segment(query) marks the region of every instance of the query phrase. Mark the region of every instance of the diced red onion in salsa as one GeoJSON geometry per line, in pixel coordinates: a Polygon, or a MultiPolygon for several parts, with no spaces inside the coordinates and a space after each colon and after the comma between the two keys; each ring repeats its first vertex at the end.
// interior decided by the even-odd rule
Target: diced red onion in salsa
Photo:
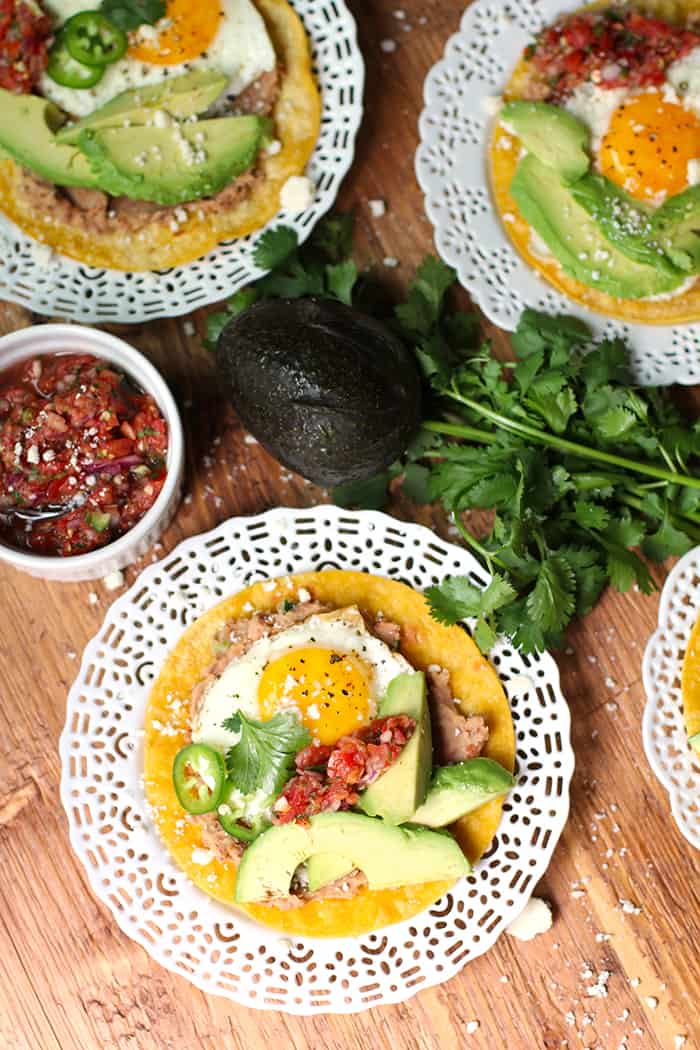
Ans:
{"type": "Polygon", "coordinates": [[[40,555],[76,556],[104,546],[134,527],[155,502],[165,482],[168,439],[167,424],[155,400],[115,366],[92,355],[61,353],[34,357],[21,362],[0,373],[0,540],[40,555]],[[52,520],[25,522],[15,515],[2,515],[2,509],[50,506],[69,507],[65,514],[52,520]]]}

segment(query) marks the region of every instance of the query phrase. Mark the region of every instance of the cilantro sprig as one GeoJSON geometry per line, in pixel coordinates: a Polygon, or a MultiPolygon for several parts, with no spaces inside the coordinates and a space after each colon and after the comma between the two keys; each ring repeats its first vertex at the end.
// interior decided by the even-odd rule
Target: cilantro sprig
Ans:
{"type": "Polygon", "coordinates": [[[292,772],[296,753],[311,742],[311,736],[301,723],[298,716],[291,712],[280,712],[267,721],[261,722],[246,716],[240,710],[223,722],[223,727],[234,733],[241,733],[238,742],[229,748],[225,755],[227,774],[237,789],[245,795],[261,792],[272,798],[276,797],[292,772]]]}
{"type": "Polygon", "coordinates": [[[425,414],[421,431],[403,457],[382,475],[335,489],[334,498],[340,505],[383,507],[398,485],[414,502],[441,502],[463,538],[492,577],[485,590],[466,577],[452,577],[427,592],[435,617],[449,624],[473,617],[476,642],[486,651],[499,632],[526,653],[560,645],[571,618],[588,614],[607,584],[623,592],[635,586],[647,594],[656,587],[647,564],[682,554],[700,541],[700,422],[688,424],[665,389],[640,388],[631,379],[627,347],[620,339],[595,343],[587,326],[576,318],[525,311],[511,340],[515,360],[501,361],[480,338],[477,317],[448,307],[448,292],[456,277],[451,269],[429,255],[419,267],[404,302],[392,309],[385,294],[351,262],[351,224],[346,216],[325,220],[302,249],[283,227],[265,234],[258,243],[256,261],[271,272],[231,300],[228,314],[210,318],[214,337],[218,324],[259,297],[316,295],[342,299],[388,321],[413,351],[426,383],[425,414]],[[491,522],[486,535],[475,536],[464,523],[470,511],[490,511],[491,522]]]}
{"type": "Polygon", "coordinates": [[[143,24],[154,25],[165,16],[166,10],[165,0],[102,0],[101,11],[112,23],[125,31],[135,30],[143,24]]]}

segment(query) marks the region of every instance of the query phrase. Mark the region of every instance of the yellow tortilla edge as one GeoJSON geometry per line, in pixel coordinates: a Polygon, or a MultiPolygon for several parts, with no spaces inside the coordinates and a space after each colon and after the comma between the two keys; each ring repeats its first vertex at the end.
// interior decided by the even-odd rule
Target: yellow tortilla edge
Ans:
{"type": "Polygon", "coordinates": [[[84,230],[72,224],[56,221],[54,217],[37,213],[23,188],[23,169],[8,157],[0,159],[0,210],[27,234],[58,252],[86,265],[135,272],[166,269],[187,264],[205,255],[223,242],[246,236],[262,227],[278,212],[280,191],[289,177],[303,173],[319,136],[321,113],[321,99],[312,73],[310,49],[304,27],[298,15],[286,0],[253,0],[264,18],[283,70],[280,94],[274,110],[275,134],[282,146],[278,154],[260,156],[259,164],[264,176],[254,187],[249,197],[224,212],[192,214],[173,232],[168,218],[152,221],[137,232],[126,230],[98,232],[84,230]]]}
{"type": "Polygon", "coordinates": [[[690,636],[686,650],[682,668],[681,686],[685,727],[689,738],[700,732],[700,616],[695,624],[690,636]]]}
{"type": "MultiPolygon", "coordinates": [[[[510,194],[510,186],[518,161],[517,139],[496,122],[489,150],[489,171],[492,197],[504,230],[521,257],[551,285],[574,302],[606,316],[630,322],[658,325],[690,323],[700,320],[700,279],[683,293],[668,300],[652,301],[626,300],[613,297],[589,287],[564,273],[556,260],[535,255],[531,248],[531,227],[519,212],[517,204],[510,194]]],[[[676,22],[683,21],[700,10],[700,0],[640,0],[631,6],[642,12],[676,22]]],[[[521,98],[527,84],[534,75],[528,63],[522,58],[517,65],[504,91],[505,101],[521,98]]],[[[604,0],[577,9],[581,11],[610,6],[604,0]]]]}
{"type": "MultiPolygon", "coordinates": [[[[388,891],[363,890],[350,900],[316,901],[286,912],[270,905],[233,905],[236,864],[213,859],[201,866],[192,860],[193,850],[201,845],[201,832],[196,823],[189,823],[177,801],[172,784],[172,762],[177,751],[186,742],[189,723],[189,694],[212,660],[212,640],[224,623],[257,610],[272,610],[285,598],[294,596],[304,587],[313,597],[339,608],[353,603],[372,616],[381,613],[402,626],[402,652],[417,670],[436,663],[450,670],[453,689],[467,714],[482,714],[487,719],[491,733],[484,754],[513,771],[515,758],[515,735],[507,698],[496,672],[465,631],[458,627],[446,627],[431,618],[425,598],[404,583],[356,572],[329,570],[279,578],[273,582],[259,582],[222,601],[188,628],[169,655],[151,692],[146,715],[144,772],[146,796],[159,834],[178,865],[200,889],[232,908],[239,909],[261,923],[290,935],[327,937],[358,935],[413,917],[440,898],[452,885],[448,882],[434,882],[388,891]]],[[[455,828],[460,845],[473,863],[488,849],[500,821],[502,801],[490,802],[462,820],[455,828]]]]}

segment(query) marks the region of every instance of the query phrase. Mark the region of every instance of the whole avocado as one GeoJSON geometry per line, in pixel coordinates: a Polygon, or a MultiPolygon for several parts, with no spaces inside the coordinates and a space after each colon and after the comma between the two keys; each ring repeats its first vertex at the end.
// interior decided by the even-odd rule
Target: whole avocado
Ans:
{"type": "Polygon", "coordinates": [[[281,463],[321,486],[333,486],[370,477],[385,469],[404,452],[420,423],[420,380],[414,357],[385,325],[352,308],[330,299],[264,299],[242,312],[225,326],[217,343],[217,363],[235,408],[244,425],[281,463]]]}

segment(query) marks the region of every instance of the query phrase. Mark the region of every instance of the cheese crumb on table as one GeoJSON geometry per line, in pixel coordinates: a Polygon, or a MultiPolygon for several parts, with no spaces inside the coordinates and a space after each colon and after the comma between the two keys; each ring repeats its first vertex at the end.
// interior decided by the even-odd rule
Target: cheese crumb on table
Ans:
{"type": "Polygon", "coordinates": [[[124,574],[119,570],[110,573],[102,579],[107,590],[111,591],[120,588],[124,583],[124,574]]]}
{"type": "Polygon", "coordinates": [[[368,201],[369,206],[372,217],[377,218],[383,217],[386,213],[386,205],[384,201],[380,199],[373,199],[368,201]]]}
{"type": "Polygon", "coordinates": [[[283,186],[280,195],[280,204],[283,209],[291,211],[302,211],[309,207],[313,200],[315,187],[308,177],[295,175],[289,177],[283,186]]]}
{"type": "Polygon", "coordinates": [[[384,39],[380,42],[380,47],[383,52],[388,53],[394,52],[398,46],[394,40],[388,38],[384,39]]]}
{"type": "Polygon", "coordinates": [[[552,915],[550,906],[544,899],[532,897],[528,902],[519,916],[506,928],[506,932],[520,940],[528,941],[550,929],[552,925],[552,915]]]}
{"type": "Polygon", "coordinates": [[[480,1026],[480,1022],[477,1020],[472,1020],[467,1023],[466,1028],[466,1032],[470,1035],[476,1033],[480,1026]]]}

